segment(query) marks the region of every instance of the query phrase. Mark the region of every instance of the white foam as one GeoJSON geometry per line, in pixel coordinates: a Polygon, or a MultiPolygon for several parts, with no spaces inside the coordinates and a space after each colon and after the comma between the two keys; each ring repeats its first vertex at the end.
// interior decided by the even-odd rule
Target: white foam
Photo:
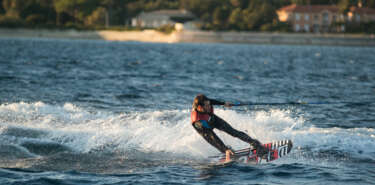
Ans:
{"type": "MultiPolygon", "coordinates": [[[[35,129],[44,131],[48,133],[41,140],[57,142],[65,145],[78,152],[87,152],[95,150],[102,150],[125,151],[133,148],[149,152],[167,152],[204,157],[217,154],[217,150],[208,144],[193,128],[190,123],[189,110],[174,110],[139,112],[116,114],[109,112],[97,112],[93,113],[69,103],[62,106],[46,104],[42,102],[28,103],[21,102],[17,103],[0,105],[0,134],[5,127],[15,127],[35,129]]],[[[332,148],[336,148],[341,151],[374,159],[373,155],[375,152],[374,129],[362,128],[345,129],[337,128],[317,128],[306,124],[303,115],[297,116],[290,110],[270,109],[269,111],[239,112],[232,110],[217,109],[216,114],[226,120],[235,128],[246,132],[252,137],[258,139],[262,142],[269,142],[284,139],[292,139],[296,148],[310,147],[317,151],[332,148]]],[[[219,131],[215,131],[224,142],[236,149],[248,147],[248,144],[219,131]]]]}

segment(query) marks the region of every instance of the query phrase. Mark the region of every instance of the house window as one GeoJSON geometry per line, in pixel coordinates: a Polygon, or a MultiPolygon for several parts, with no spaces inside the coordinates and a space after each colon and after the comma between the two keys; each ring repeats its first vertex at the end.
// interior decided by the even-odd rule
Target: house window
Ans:
{"type": "Polygon", "coordinates": [[[310,29],[309,24],[305,24],[304,26],[304,30],[307,32],[309,32],[310,29]]]}
{"type": "Polygon", "coordinates": [[[304,17],[307,22],[309,19],[309,14],[305,14],[305,15],[304,17]]]}
{"type": "Polygon", "coordinates": [[[314,24],[313,26],[314,32],[319,32],[320,30],[320,25],[318,24],[314,24]]]}
{"type": "Polygon", "coordinates": [[[319,20],[319,15],[317,14],[315,15],[314,16],[314,20],[317,21],[319,20]]]}
{"type": "Polygon", "coordinates": [[[152,25],[154,26],[152,27],[159,27],[161,25],[157,22],[159,21],[154,20],[152,25]]]}
{"type": "Polygon", "coordinates": [[[295,30],[296,32],[300,31],[300,25],[298,24],[295,25],[295,30]]]}
{"type": "Polygon", "coordinates": [[[340,14],[340,19],[341,21],[345,21],[345,18],[343,14],[340,14]]]}
{"type": "Polygon", "coordinates": [[[296,21],[300,20],[300,15],[301,14],[297,13],[295,15],[295,20],[298,20],[296,21]]]}
{"type": "Polygon", "coordinates": [[[355,17],[357,22],[360,22],[361,20],[361,18],[359,14],[355,14],[357,15],[355,17]]]}
{"type": "Polygon", "coordinates": [[[337,22],[337,16],[335,15],[333,15],[332,20],[333,22],[337,22]]]}
{"type": "Polygon", "coordinates": [[[132,21],[132,26],[134,27],[138,26],[138,22],[137,19],[133,18],[132,21]]]}
{"type": "Polygon", "coordinates": [[[323,19],[324,23],[328,23],[329,21],[329,16],[327,12],[323,13],[323,19]]]}
{"type": "Polygon", "coordinates": [[[341,32],[345,32],[345,25],[341,25],[341,32]]]}

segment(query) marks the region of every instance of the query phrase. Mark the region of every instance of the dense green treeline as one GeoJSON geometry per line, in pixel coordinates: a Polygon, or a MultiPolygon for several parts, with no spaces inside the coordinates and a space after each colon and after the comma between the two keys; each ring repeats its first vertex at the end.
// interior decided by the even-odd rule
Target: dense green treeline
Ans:
{"type": "Polygon", "coordinates": [[[366,7],[375,8],[375,0],[272,0],[0,0],[0,26],[5,27],[34,27],[61,28],[72,28],[95,29],[101,28],[128,27],[131,18],[143,11],[150,11],[160,9],[174,9],[183,8],[189,10],[201,20],[201,28],[211,30],[239,30],[262,31],[288,31],[291,27],[285,23],[280,23],[277,18],[276,10],[282,7],[293,3],[300,4],[329,4],[338,5],[343,12],[348,11],[350,6],[355,6],[359,3],[366,7]]]}

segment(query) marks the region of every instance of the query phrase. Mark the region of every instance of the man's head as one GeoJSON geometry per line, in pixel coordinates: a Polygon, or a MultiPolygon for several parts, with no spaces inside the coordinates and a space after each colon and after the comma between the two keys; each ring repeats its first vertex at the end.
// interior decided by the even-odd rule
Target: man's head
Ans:
{"type": "Polygon", "coordinates": [[[209,110],[210,108],[210,102],[208,98],[203,94],[199,94],[195,97],[194,101],[193,106],[194,109],[198,109],[198,111],[200,111],[209,110]]]}
{"type": "Polygon", "coordinates": [[[194,102],[195,105],[199,105],[203,106],[205,101],[209,99],[203,94],[199,94],[195,97],[194,102]]]}

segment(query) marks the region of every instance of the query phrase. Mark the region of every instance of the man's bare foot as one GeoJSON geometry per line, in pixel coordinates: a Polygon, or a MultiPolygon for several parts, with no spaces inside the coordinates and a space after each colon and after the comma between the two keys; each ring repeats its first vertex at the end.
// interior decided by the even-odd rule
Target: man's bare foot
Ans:
{"type": "Polygon", "coordinates": [[[231,155],[234,155],[233,151],[232,151],[228,149],[227,151],[226,149],[226,161],[225,159],[226,162],[231,161],[231,155]]]}

